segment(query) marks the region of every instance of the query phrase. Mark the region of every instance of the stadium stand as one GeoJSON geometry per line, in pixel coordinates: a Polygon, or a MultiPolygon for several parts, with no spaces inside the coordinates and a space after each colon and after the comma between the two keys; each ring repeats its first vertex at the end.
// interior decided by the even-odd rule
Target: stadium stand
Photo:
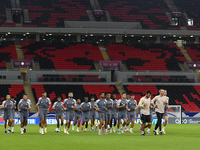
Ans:
{"type": "Polygon", "coordinates": [[[16,50],[14,43],[15,42],[9,42],[5,41],[7,42],[1,42],[0,45],[0,69],[5,69],[6,67],[6,61],[9,61],[10,63],[11,59],[17,59],[17,55],[16,50]]]}
{"type": "Polygon", "coordinates": [[[143,75],[133,75],[133,78],[128,78],[128,81],[131,82],[163,82],[178,83],[188,82],[189,84],[189,82],[193,83],[196,81],[193,79],[189,79],[185,76],[175,76],[171,75],[173,76],[161,75],[145,75],[147,76],[143,75]]]}
{"type": "Polygon", "coordinates": [[[55,0],[49,3],[45,2],[46,1],[30,0],[28,1],[20,0],[21,6],[22,8],[26,8],[29,10],[29,14],[31,22],[32,23],[26,23],[22,26],[27,27],[64,27],[64,21],[67,20],[72,21],[70,20],[77,21],[89,21],[89,20],[86,9],[87,10],[91,8],[89,1],[90,0],[55,0]]]}
{"type": "Polygon", "coordinates": [[[73,91],[74,95],[75,100],[76,99],[80,98],[83,102],[83,98],[86,97],[90,98],[91,95],[96,97],[95,98],[95,99],[99,98],[99,93],[102,92],[108,92],[115,93],[118,99],[119,97],[120,99],[120,95],[118,91],[114,85],[76,85],[63,85],[53,84],[49,85],[45,84],[44,85],[40,84],[33,84],[31,85],[34,97],[36,101],[35,102],[37,103],[39,97],[41,97],[41,91],[47,91],[47,93],[49,97],[52,102],[52,105],[56,100],[56,96],[58,96],[58,95],[62,97],[62,100],[66,99],[68,96],[68,92],[73,91]]]}
{"type": "Polygon", "coordinates": [[[30,42],[25,44],[23,43],[22,45],[25,59],[34,59],[35,61],[39,61],[40,67],[42,69],[47,69],[66,70],[70,70],[68,69],[75,70],[86,70],[95,69],[94,63],[104,59],[103,58],[103,57],[98,47],[99,46],[94,46],[91,44],[76,44],[70,45],[64,42],[54,42],[50,43],[42,42],[30,42]]]}
{"type": "Polygon", "coordinates": [[[188,44],[184,45],[185,48],[193,60],[194,61],[200,61],[200,45],[198,44],[188,44]]]}
{"type": "Polygon", "coordinates": [[[15,23],[13,22],[6,22],[6,14],[5,9],[7,8],[11,8],[11,4],[9,0],[7,1],[8,0],[4,1],[0,1],[0,26],[5,27],[15,27],[15,23]]]}
{"type": "Polygon", "coordinates": [[[152,98],[157,95],[158,95],[158,90],[161,89],[166,89],[168,94],[169,100],[169,104],[172,105],[181,105],[182,107],[183,111],[192,112],[199,112],[200,110],[200,88],[199,86],[185,85],[123,85],[124,88],[127,93],[129,94],[133,92],[135,93],[136,98],[135,98],[139,103],[140,98],[144,96],[146,91],[150,89],[152,93],[152,98]]]}
{"type": "Polygon", "coordinates": [[[180,28],[178,27],[170,27],[170,22],[166,14],[165,13],[166,11],[170,11],[165,1],[150,1],[144,0],[140,1],[124,0],[126,1],[113,0],[105,1],[99,0],[99,3],[102,9],[107,10],[108,10],[113,21],[118,22],[136,22],[136,21],[141,23],[143,29],[171,29],[180,30],[180,28]]]}
{"type": "Polygon", "coordinates": [[[156,44],[152,43],[148,44],[142,43],[133,43],[132,45],[128,46],[124,44],[111,44],[108,46],[106,46],[107,51],[112,61],[113,60],[119,60],[124,63],[125,63],[128,69],[131,70],[138,70],[140,71],[145,70],[156,71],[154,70],[161,71],[179,71],[181,70],[179,66],[179,64],[184,62],[186,59],[183,55],[179,49],[176,44],[156,44]]]}
{"type": "Polygon", "coordinates": [[[178,0],[173,0],[175,4],[180,10],[182,12],[186,12],[188,17],[188,18],[193,19],[194,23],[193,26],[187,26],[187,29],[190,30],[200,30],[200,26],[199,21],[200,23],[199,8],[200,6],[199,1],[195,0],[186,1],[178,0]]]}
{"type": "Polygon", "coordinates": [[[58,75],[44,74],[43,77],[38,78],[38,81],[43,82],[106,82],[106,78],[101,78],[97,75],[58,75]]]}
{"type": "Polygon", "coordinates": [[[1,90],[0,96],[1,100],[0,98],[0,106],[1,104],[5,99],[6,95],[9,94],[14,96],[17,102],[18,103],[20,99],[22,99],[24,93],[24,89],[23,85],[17,84],[0,84],[0,92],[1,90]]]}

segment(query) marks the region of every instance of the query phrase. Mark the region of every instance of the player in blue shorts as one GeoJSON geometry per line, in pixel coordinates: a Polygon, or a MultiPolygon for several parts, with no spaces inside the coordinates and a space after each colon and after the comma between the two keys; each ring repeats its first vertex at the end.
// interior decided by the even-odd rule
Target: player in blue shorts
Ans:
{"type": "Polygon", "coordinates": [[[5,135],[7,132],[7,128],[6,130],[7,122],[8,121],[9,130],[8,131],[9,133],[13,133],[10,131],[10,128],[12,123],[11,114],[11,110],[13,106],[13,103],[10,99],[10,95],[6,95],[6,101],[5,99],[2,103],[2,105],[1,109],[4,109],[4,120],[5,124],[4,122],[5,131],[5,135]]]}
{"type": "Polygon", "coordinates": [[[106,106],[107,101],[106,101],[104,97],[104,93],[102,93],[104,92],[100,93],[100,99],[98,99],[95,103],[95,107],[98,112],[98,119],[100,120],[99,129],[99,133],[97,134],[102,135],[101,130],[101,129],[104,124],[105,120],[105,114],[107,109],[106,106]]]}
{"type": "Polygon", "coordinates": [[[117,107],[117,101],[116,96],[117,95],[113,94],[112,93],[111,98],[113,101],[113,108],[112,106],[111,111],[112,115],[111,113],[110,127],[110,133],[112,133],[112,131],[115,132],[115,128],[117,121],[117,110],[116,105],[117,107]],[[114,125],[112,124],[113,122],[114,119],[114,125]]]}
{"type": "Polygon", "coordinates": [[[81,118],[82,111],[81,110],[81,101],[82,100],[78,99],[77,100],[76,108],[74,108],[74,112],[75,110],[74,115],[74,123],[72,127],[72,130],[74,130],[76,123],[77,125],[77,130],[75,131],[79,132],[79,130],[81,118]],[[78,120],[78,125],[77,123],[78,120]]]}
{"type": "Polygon", "coordinates": [[[27,100],[27,94],[25,94],[24,93],[23,98],[18,104],[18,110],[20,113],[21,128],[21,132],[22,136],[24,133],[24,129],[25,121],[27,120],[28,116],[27,110],[28,111],[29,111],[31,107],[29,102],[27,100]]]}
{"type": "Polygon", "coordinates": [[[82,119],[83,123],[82,122],[81,130],[83,130],[83,127],[85,123],[85,132],[87,132],[88,122],[90,118],[90,115],[91,105],[88,101],[88,97],[84,97],[84,101],[85,102],[81,103],[82,119]]]}
{"type": "Polygon", "coordinates": [[[63,125],[63,103],[61,101],[61,96],[57,96],[57,100],[53,105],[52,109],[56,111],[55,112],[57,123],[57,127],[55,131],[58,132],[60,132],[59,125],[59,119],[61,119],[61,129],[63,125]]]}
{"type": "Polygon", "coordinates": [[[13,95],[11,97],[11,102],[12,100],[13,104],[11,111],[12,127],[12,133],[14,133],[14,127],[15,113],[16,105],[16,101],[13,95]]]}
{"type": "MultiPolygon", "coordinates": [[[[167,108],[168,110],[169,97],[166,98],[168,98],[168,102],[166,106],[165,104],[164,112],[164,116],[165,122],[164,122],[162,130],[163,134],[166,134],[165,129],[166,126],[168,121],[168,115],[167,108]]],[[[167,90],[164,90],[164,96],[167,96],[167,90]]]]}
{"type": "Polygon", "coordinates": [[[119,100],[118,101],[117,105],[117,109],[119,109],[118,114],[118,124],[117,126],[118,130],[118,134],[124,133],[123,128],[127,123],[127,116],[126,105],[127,101],[126,98],[126,94],[124,91],[121,95],[121,99],[119,100]],[[123,119],[123,123],[121,128],[121,132],[120,133],[120,129],[121,119],[123,119]]]}
{"type": "Polygon", "coordinates": [[[137,113],[137,109],[138,111],[137,106],[137,102],[135,99],[134,101],[135,95],[133,92],[131,95],[131,98],[128,100],[127,101],[126,107],[127,111],[127,118],[128,116],[127,123],[127,129],[131,121],[131,126],[130,131],[128,130],[130,129],[128,129],[124,131],[128,131],[131,133],[133,133],[132,128],[133,130],[135,120],[135,116],[137,113]]]}
{"type": "Polygon", "coordinates": [[[63,103],[63,105],[65,105],[64,109],[65,111],[65,117],[66,123],[64,129],[64,133],[69,134],[68,130],[69,130],[71,122],[72,120],[73,122],[74,115],[73,110],[74,112],[74,108],[76,108],[76,101],[77,100],[73,99],[73,92],[69,92],[68,95],[68,99],[65,99],[63,103]]]}
{"type": "Polygon", "coordinates": [[[38,110],[38,113],[41,126],[40,132],[43,136],[44,135],[43,126],[45,125],[47,117],[47,115],[51,106],[51,102],[49,98],[47,96],[47,92],[45,91],[42,92],[42,98],[41,96],[38,100],[38,104],[37,102],[36,106],[38,110]]]}
{"type": "Polygon", "coordinates": [[[94,97],[91,97],[91,103],[90,101],[91,107],[90,115],[91,123],[91,131],[94,132],[94,129],[93,128],[96,116],[96,111],[94,107],[94,105],[95,101],[94,103],[95,99],[94,97]]]}

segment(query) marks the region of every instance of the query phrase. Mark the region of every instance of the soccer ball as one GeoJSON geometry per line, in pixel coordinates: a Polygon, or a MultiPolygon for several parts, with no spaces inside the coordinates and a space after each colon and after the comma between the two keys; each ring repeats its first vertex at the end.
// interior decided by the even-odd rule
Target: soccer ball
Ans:
{"type": "Polygon", "coordinates": [[[56,127],[55,132],[59,132],[59,129],[57,128],[56,127]]]}

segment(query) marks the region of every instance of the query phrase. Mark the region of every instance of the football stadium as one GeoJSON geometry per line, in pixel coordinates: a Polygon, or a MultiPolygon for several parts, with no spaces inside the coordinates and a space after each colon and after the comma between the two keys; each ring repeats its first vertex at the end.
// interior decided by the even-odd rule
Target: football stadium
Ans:
{"type": "Polygon", "coordinates": [[[120,149],[181,150],[186,149],[197,150],[200,146],[200,132],[199,128],[200,118],[200,0],[0,0],[0,149],[20,150],[27,149],[34,150],[47,149],[51,150],[56,149],[107,149],[111,150],[120,149]]]}

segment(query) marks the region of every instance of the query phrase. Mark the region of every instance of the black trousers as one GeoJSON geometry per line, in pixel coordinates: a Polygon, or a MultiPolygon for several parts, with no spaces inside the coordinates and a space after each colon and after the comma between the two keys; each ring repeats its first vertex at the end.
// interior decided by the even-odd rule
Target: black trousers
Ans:
{"type": "Polygon", "coordinates": [[[162,113],[156,112],[157,118],[157,120],[158,118],[157,123],[155,127],[155,130],[157,130],[158,126],[160,131],[161,131],[161,124],[164,113],[162,113]]]}

